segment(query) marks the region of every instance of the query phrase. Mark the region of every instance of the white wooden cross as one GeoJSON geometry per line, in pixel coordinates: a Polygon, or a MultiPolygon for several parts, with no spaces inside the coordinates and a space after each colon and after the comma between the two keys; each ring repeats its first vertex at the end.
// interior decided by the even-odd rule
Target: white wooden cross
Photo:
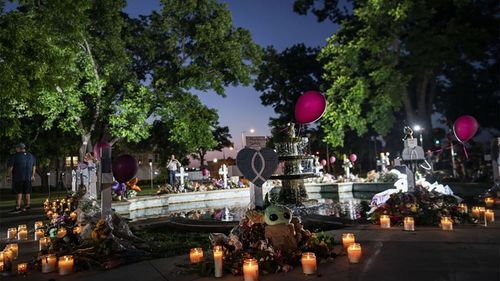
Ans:
{"type": "Polygon", "coordinates": [[[227,183],[227,181],[228,169],[226,164],[223,164],[219,170],[219,175],[222,175],[223,177],[223,187],[224,189],[228,189],[229,187],[227,183]]]}
{"type": "Polygon", "coordinates": [[[186,174],[184,167],[181,166],[180,168],[180,172],[175,175],[177,177],[179,177],[180,182],[179,189],[182,190],[184,189],[184,180],[186,176],[187,178],[188,174],[187,172],[186,174]]]}
{"type": "Polygon", "coordinates": [[[346,158],[344,158],[344,160],[343,167],[346,175],[346,179],[350,180],[350,168],[352,168],[352,164],[350,160],[346,158]]]}

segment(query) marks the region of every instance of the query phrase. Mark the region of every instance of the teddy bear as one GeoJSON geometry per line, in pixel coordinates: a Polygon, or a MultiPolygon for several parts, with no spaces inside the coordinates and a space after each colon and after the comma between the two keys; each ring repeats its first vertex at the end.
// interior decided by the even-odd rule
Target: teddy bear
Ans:
{"type": "Polygon", "coordinates": [[[265,229],[265,237],[270,240],[272,244],[276,249],[280,249],[284,251],[292,251],[297,249],[297,242],[295,236],[295,229],[293,224],[291,224],[292,214],[291,210],[285,206],[275,205],[271,205],[265,209],[264,215],[265,229]]]}

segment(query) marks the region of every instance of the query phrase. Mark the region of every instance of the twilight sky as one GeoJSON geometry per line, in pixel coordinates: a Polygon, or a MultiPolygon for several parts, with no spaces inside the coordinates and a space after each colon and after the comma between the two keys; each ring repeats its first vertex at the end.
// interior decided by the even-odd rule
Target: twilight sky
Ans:
{"type": "MultiPolygon", "coordinates": [[[[227,0],[228,7],[232,13],[234,25],[248,29],[256,43],[262,46],[273,45],[276,49],[281,50],[298,43],[304,43],[310,46],[325,46],[327,38],[335,32],[336,26],[330,22],[318,23],[313,15],[302,16],[293,12],[293,0],[227,0]]],[[[272,108],[261,105],[259,93],[251,87],[230,87],[226,89],[226,98],[221,97],[212,92],[204,93],[200,95],[201,100],[209,107],[217,109],[219,113],[221,125],[229,127],[237,150],[241,148],[241,132],[252,128],[256,130],[255,135],[270,135],[270,129],[268,125],[269,117],[275,113],[272,108]]],[[[128,5],[125,11],[132,16],[143,14],[148,14],[153,10],[158,10],[160,6],[158,0],[128,0],[128,5]]],[[[208,155],[207,160],[224,157],[221,152],[213,152],[208,155]]],[[[235,151],[225,150],[225,155],[235,157],[235,151]]]]}

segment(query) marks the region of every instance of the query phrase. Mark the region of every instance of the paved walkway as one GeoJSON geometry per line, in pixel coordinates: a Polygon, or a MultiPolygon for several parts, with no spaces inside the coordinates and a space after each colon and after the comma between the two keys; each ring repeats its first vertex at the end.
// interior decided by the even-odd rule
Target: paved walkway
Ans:
{"type": "MultiPolygon", "coordinates": [[[[393,281],[424,280],[455,281],[482,280],[495,281],[500,279],[500,210],[496,209],[496,221],[487,227],[476,225],[458,225],[453,232],[447,232],[431,227],[419,228],[414,232],[403,232],[400,227],[384,230],[374,225],[355,225],[342,230],[328,231],[338,242],[342,232],[352,232],[356,234],[357,240],[362,244],[363,258],[360,264],[349,264],[346,256],[339,256],[333,263],[319,264],[318,275],[306,276],[301,273],[301,268],[296,268],[291,272],[262,276],[261,281],[272,280],[376,280],[393,281]]],[[[80,272],[67,276],[60,276],[54,273],[46,274],[31,271],[27,277],[3,277],[2,280],[59,280],[82,281],[98,280],[121,281],[160,281],[243,280],[242,276],[227,275],[222,278],[203,278],[196,275],[182,275],[175,264],[187,262],[187,256],[182,256],[141,262],[106,271],[95,270],[80,272]]],[[[38,244],[33,241],[20,242],[20,260],[30,260],[38,244]]],[[[14,222],[12,218],[6,224],[2,215],[0,238],[6,237],[4,229],[14,222]]],[[[32,225],[34,219],[24,219],[28,225],[32,225]]],[[[341,246],[337,246],[336,250],[341,251],[341,246]]]]}

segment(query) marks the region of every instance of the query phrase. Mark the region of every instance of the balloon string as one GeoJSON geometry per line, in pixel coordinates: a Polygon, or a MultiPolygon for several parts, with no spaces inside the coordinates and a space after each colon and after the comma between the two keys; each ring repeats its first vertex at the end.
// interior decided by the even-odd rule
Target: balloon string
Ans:
{"type": "Polygon", "coordinates": [[[464,153],[465,158],[468,160],[468,155],[466,147],[464,143],[462,143],[462,145],[464,153]]]}

